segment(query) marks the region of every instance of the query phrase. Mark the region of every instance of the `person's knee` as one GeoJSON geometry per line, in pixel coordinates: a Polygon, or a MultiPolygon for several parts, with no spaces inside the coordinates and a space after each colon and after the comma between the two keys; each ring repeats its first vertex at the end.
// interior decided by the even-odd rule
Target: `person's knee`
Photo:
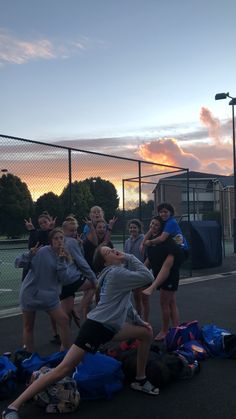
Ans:
{"type": "Polygon", "coordinates": [[[149,343],[152,342],[153,337],[153,333],[152,329],[147,329],[149,328],[144,327],[142,331],[142,336],[139,337],[141,338],[137,338],[141,340],[149,343]]]}
{"type": "Polygon", "coordinates": [[[30,333],[32,333],[34,329],[34,324],[31,322],[25,322],[24,324],[24,328],[25,332],[30,333]]]}
{"type": "Polygon", "coordinates": [[[57,367],[56,367],[54,371],[55,375],[55,380],[59,380],[63,378],[68,375],[70,375],[73,370],[72,366],[71,366],[67,363],[62,363],[57,367]]]}

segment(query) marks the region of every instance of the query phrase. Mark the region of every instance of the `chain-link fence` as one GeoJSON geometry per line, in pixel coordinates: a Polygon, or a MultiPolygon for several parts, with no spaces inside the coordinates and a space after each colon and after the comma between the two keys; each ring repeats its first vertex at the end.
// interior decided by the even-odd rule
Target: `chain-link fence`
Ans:
{"type": "Polygon", "coordinates": [[[180,222],[188,220],[191,222],[200,221],[215,221],[220,225],[222,233],[222,244],[223,256],[233,255],[234,249],[234,199],[234,189],[232,186],[232,176],[216,179],[215,175],[205,174],[205,179],[200,172],[197,178],[197,172],[194,173],[194,179],[191,179],[191,172],[189,172],[189,185],[186,189],[186,183],[172,177],[168,179],[160,179],[155,188],[155,195],[154,199],[156,204],[163,201],[172,203],[175,209],[177,217],[180,222]]]}
{"type": "Polygon", "coordinates": [[[21,282],[21,271],[14,268],[14,262],[15,256],[27,248],[27,236],[23,219],[32,217],[33,222],[37,224],[37,216],[41,210],[48,210],[53,217],[57,217],[57,221],[59,225],[65,216],[71,213],[75,214],[81,222],[88,214],[89,208],[95,204],[104,206],[106,220],[115,215],[111,205],[112,200],[106,188],[102,189],[105,180],[105,186],[112,184],[115,188],[117,201],[119,205],[116,211],[118,218],[112,240],[121,248],[127,233],[126,228],[127,221],[134,216],[144,221],[145,229],[147,229],[149,221],[154,212],[153,201],[153,192],[159,179],[166,174],[188,173],[187,169],[158,164],[154,162],[145,161],[93,152],[34,141],[4,135],[0,135],[0,168],[1,172],[0,193],[1,236],[0,245],[0,307],[8,307],[17,304],[19,287],[21,282]],[[79,198],[75,193],[79,183],[79,198]],[[19,197],[19,190],[23,191],[19,197]]]}

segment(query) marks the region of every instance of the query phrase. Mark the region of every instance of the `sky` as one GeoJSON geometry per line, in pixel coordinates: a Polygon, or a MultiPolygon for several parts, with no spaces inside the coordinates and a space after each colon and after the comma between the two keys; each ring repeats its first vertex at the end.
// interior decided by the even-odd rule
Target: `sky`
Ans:
{"type": "Polygon", "coordinates": [[[215,94],[223,91],[236,97],[236,55],[235,50],[236,28],[235,22],[236,10],[236,0],[37,0],[0,0],[0,84],[1,98],[0,105],[1,123],[0,134],[71,146],[76,148],[123,156],[179,166],[199,171],[226,175],[232,173],[232,108],[227,100],[215,101],[215,94]]]}

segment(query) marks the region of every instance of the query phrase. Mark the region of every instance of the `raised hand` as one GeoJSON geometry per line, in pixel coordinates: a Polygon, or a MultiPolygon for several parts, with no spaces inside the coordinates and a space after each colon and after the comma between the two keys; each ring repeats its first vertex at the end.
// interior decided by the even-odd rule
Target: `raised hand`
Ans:
{"type": "Polygon", "coordinates": [[[61,246],[59,250],[59,257],[64,259],[68,261],[71,261],[72,260],[70,255],[68,251],[63,247],[65,246],[61,246]]]}
{"type": "Polygon", "coordinates": [[[89,226],[87,227],[93,228],[94,226],[92,220],[85,217],[82,221],[87,225],[89,226]]]}
{"type": "Polygon", "coordinates": [[[41,247],[43,247],[41,244],[40,246],[38,241],[35,246],[30,249],[30,253],[34,256],[38,251],[41,247]]]}
{"type": "Polygon", "coordinates": [[[35,230],[35,228],[32,222],[32,220],[30,217],[29,220],[25,219],[24,218],[25,226],[28,231],[35,230]]]}
{"type": "Polygon", "coordinates": [[[108,225],[109,229],[112,229],[114,225],[117,220],[117,217],[113,216],[113,217],[110,221],[109,219],[108,225]]]}
{"type": "Polygon", "coordinates": [[[55,218],[51,217],[50,226],[51,229],[54,229],[56,224],[56,221],[57,217],[53,217],[55,218]]]}

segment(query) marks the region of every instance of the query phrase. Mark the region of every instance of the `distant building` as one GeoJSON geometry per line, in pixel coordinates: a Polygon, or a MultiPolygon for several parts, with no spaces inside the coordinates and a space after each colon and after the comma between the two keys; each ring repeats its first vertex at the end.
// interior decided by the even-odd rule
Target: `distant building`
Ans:
{"type": "MultiPolygon", "coordinates": [[[[200,220],[213,217],[213,213],[219,213],[224,231],[225,238],[231,238],[233,230],[234,202],[234,176],[221,176],[221,175],[190,171],[189,174],[189,208],[190,220],[200,220]]],[[[160,179],[153,192],[155,208],[161,202],[171,202],[175,209],[176,216],[187,218],[188,212],[187,173],[183,173],[160,179]]]]}

